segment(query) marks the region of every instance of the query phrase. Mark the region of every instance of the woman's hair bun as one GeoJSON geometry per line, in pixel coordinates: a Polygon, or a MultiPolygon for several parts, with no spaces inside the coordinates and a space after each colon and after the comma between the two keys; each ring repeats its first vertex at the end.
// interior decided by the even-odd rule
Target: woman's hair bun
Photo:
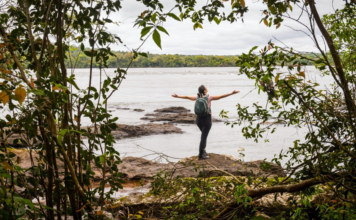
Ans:
{"type": "Polygon", "coordinates": [[[204,93],[206,89],[204,85],[202,85],[198,88],[198,92],[200,93],[197,94],[199,98],[204,96],[205,94],[204,93]]]}

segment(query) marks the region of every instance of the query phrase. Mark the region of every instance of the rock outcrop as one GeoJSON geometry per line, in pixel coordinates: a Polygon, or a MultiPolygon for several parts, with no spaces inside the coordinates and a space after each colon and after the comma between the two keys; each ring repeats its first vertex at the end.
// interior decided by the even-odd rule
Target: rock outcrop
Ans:
{"type": "MultiPolygon", "coordinates": [[[[151,122],[157,122],[166,121],[170,123],[191,124],[195,124],[196,120],[196,116],[194,113],[190,113],[189,114],[190,110],[183,107],[167,107],[169,108],[157,109],[153,111],[157,113],[149,113],[145,115],[147,117],[142,117],[141,120],[147,120],[151,122]]],[[[213,122],[221,122],[221,120],[213,118],[213,122]]]]}
{"type": "MultiPolygon", "coordinates": [[[[181,129],[171,124],[167,123],[161,124],[149,123],[147,124],[135,125],[117,124],[118,128],[112,131],[111,132],[115,139],[119,139],[144,136],[159,134],[160,134],[183,133],[181,129]]],[[[88,126],[90,127],[84,127],[85,131],[86,130],[94,131],[94,127],[92,126],[88,126]]],[[[98,130],[100,134],[100,129],[98,129],[98,130]]]]}
{"type": "Polygon", "coordinates": [[[262,170],[260,166],[263,161],[255,161],[248,163],[244,163],[231,157],[233,156],[214,154],[209,154],[210,159],[204,160],[198,160],[197,156],[186,158],[176,163],[169,163],[167,164],[155,162],[143,158],[129,157],[122,158],[122,162],[119,166],[119,169],[125,179],[129,180],[150,179],[161,171],[171,173],[173,173],[173,177],[179,176],[180,177],[191,177],[195,178],[203,175],[207,177],[214,177],[228,175],[225,173],[230,173],[237,176],[266,176],[273,177],[277,176],[282,177],[286,175],[283,169],[276,164],[268,163],[270,165],[270,169],[266,170],[262,170]],[[195,170],[198,165],[200,172],[195,170]]]}
{"type": "Polygon", "coordinates": [[[118,128],[111,132],[116,139],[119,139],[131,137],[135,137],[151,135],[160,134],[182,133],[183,133],[181,129],[171,124],[166,123],[164,124],[160,124],[148,123],[150,124],[132,125],[118,124],[118,128]]]}
{"type": "Polygon", "coordinates": [[[166,121],[172,123],[190,124],[194,124],[196,119],[196,115],[191,113],[187,113],[171,114],[163,114],[159,113],[161,114],[146,114],[154,117],[144,117],[140,119],[143,120],[148,120],[151,122],[157,122],[166,121]]]}
{"type": "MultiPolygon", "coordinates": [[[[125,180],[130,181],[138,180],[149,181],[159,172],[167,172],[174,175],[173,177],[179,176],[180,177],[191,177],[195,178],[203,175],[207,177],[225,176],[228,173],[238,176],[267,176],[271,177],[280,176],[278,177],[285,176],[285,173],[282,168],[275,164],[269,163],[272,169],[267,170],[263,170],[259,167],[262,161],[255,161],[247,164],[233,158],[232,156],[215,154],[209,154],[210,159],[204,160],[197,160],[196,156],[184,159],[176,163],[161,163],[148,160],[143,158],[131,157],[126,157],[122,158],[122,163],[118,165],[118,168],[125,180]],[[196,171],[197,166],[199,171],[196,171]]],[[[21,167],[27,169],[32,166],[31,158],[28,150],[23,149],[19,150],[14,149],[10,150],[17,155],[13,160],[21,167]]],[[[95,173],[95,181],[99,181],[103,178],[102,170],[96,167],[93,163],[92,168],[95,173]]],[[[39,155],[36,151],[32,151],[33,164],[36,166],[38,162],[39,155]]],[[[58,168],[63,172],[64,166],[63,161],[57,159],[58,168]]],[[[109,177],[108,169],[105,176],[109,177]]]]}
{"type": "Polygon", "coordinates": [[[167,113],[183,113],[190,112],[190,110],[183,107],[166,107],[168,108],[158,109],[154,110],[154,112],[167,113]]]}

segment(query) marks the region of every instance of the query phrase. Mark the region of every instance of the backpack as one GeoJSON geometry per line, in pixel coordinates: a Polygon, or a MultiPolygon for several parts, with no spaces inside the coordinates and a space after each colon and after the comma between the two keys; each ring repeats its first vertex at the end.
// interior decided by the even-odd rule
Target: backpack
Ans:
{"type": "Polygon", "coordinates": [[[210,112],[210,108],[208,106],[208,97],[210,96],[205,96],[207,97],[197,97],[195,104],[194,110],[196,115],[199,116],[205,116],[209,114],[210,112]]]}

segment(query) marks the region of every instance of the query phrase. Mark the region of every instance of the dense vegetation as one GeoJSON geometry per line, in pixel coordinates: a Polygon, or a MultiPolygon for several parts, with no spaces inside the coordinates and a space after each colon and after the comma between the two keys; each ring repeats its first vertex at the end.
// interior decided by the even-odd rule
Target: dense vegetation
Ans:
{"type": "MultiPolygon", "coordinates": [[[[147,52],[147,57],[143,56],[139,56],[131,62],[131,67],[138,67],[142,68],[149,67],[235,67],[239,56],[200,55],[189,55],[151,54],[147,52]]],[[[79,48],[75,47],[71,47],[70,51],[67,55],[67,59],[65,59],[65,65],[69,68],[73,67],[78,68],[90,68],[90,57],[86,56],[79,48]]],[[[107,64],[109,68],[125,67],[129,65],[135,53],[130,52],[112,51],[116,56],[109,56],[109,59],[107,60],[107,64]]],[[[300,61],[309,65],[313,64],[312,60],[319,55],[316,53],[302,53],[303,57],[299,58],[300,61]]],[[[95,68],[99,68],[100,64],[94,61],[93,66],[95,68]]]]}
{"type": "MultiPolygon", "coordinates": [[[[237,105],[238,119],[230,123],[241,125],[244,136],[257,141],[276,129],[273,125],[262,127],[259,122],[283,123],[287,126],[306,127],[308,131],[303,140],[294,140],[287,152],[282,152],[273,161],[280,164],[282,158],[289,157],[285,167],[288,177],[284,178],[231,177],[219,185],[205,178],[171,179],[165,174],[158,174],[152,184],[151,194],[163,199],[168,199],[167,194],[173,191],[178,192],[177,197],[155,205],[154,209],[141,210],[142,207],[124,207],[114,201],[112,194],[121,187],[122,180],[117,166],[120,162],[120,156],[113,146],[115,141],[111,133],[117,126],[116,119],[107,110],[107,103],[113,93],[117,91],[129,68],[138,57],[148,57],[139,48],[133,49],[126,66],[117,68],[115,77],[106,76],[102,69],[109,67],[109,60],[116,56],[107,45],[121,41],[120,37],[110,34],[105,28],[105,24],[113,22],[106,16],[121,10],[121,1],[73,0],[16,0],[0,2],[0,100],[10,111],[0,122],[0,219],[67,219],[70,215],[74,220],[85,219],[106,219],[104,212],[111,211],[117,219],[157,218],[162,219],[260,219],[255,214],[266,211],[253,204],[259,199],[271,193],[277,198],[283,194],[287,194],[292,205],[287,211],[272,213],[274,219],[356,219],[356,106],[355,102],[356,92],[355,40],[356,36],[356,2],[346,0],[343,8],[321,18],[314,0],[263,0],[265,7],[261,19],[262,25],[279,28],[285,18],[300,22],[299,17],[290,17],[293,7],[301,10],[301,16],[307,16],[306,30],[320,52],[311,61],[322,74],[333,76],[334,83],[327,88],[320,88],[318,82],[306,81],[304,55],[286,46],[280,47],[269,41],[264,48],[253,47],[249,52],[242,54],[236,62],[240,72],[256,82],[256,88],[268,95],[269,102],[267,107],[254,103],[253,108],[237,105]],[[78,45],[89,63],[88,87],[78,88],[74,74],[69,73],[65,58],[70,54],[70,41],[78,45]],[[20,167],[9,142],[14,135],[13,144],[21,143],[29,146],[31,162],[28,168],[20,167]],[[92,87],[92,70],[97,65],[100,69],[100,87],[92,87]],[[100,186],[91,185],[95,171],[101,172],[100,186]],[[286,72],[274,72],[277,64],[289,67],[286,72]],[[92,127],[81,127],[82,118],[92,121],[92,127]],[[323,202],[311,205],[311,200],[317,196],[321,197],[323,202]],[[315,29],[319,29],[325,43],[319,41],[315,29]],[[88,40],[90,48],[84,48],[83,40],[88,40]],[[106,184],[112,187],[107,191],[103,190],[106,184]],[[43,198],[45,205],[38,203],[43,198]],[[84,143],[82,136],[88,138],[84,143]],[[218,187],[223,191],[215,192],[218,187]]],[[[150,37],[161,48],[161,34],[168,34],[161,24],[169,18],[179,21],[192,20],[194,29],[202,28],[204,21],[234,23],[249,11],[244,0],[234,0],[224,5],[227,0],[211,0],[201,8],[197,8],[195,0],[178,0],[173,8],[166,11],[163,0],[137,0],[148,8],[138,16],[135,25],[142,29],[140,37],[145,41],[150,37]],[[232,9],[230,13],[219,13],[220,9],[228,5],[232,9]],[[180,13],[171,13],[174,8],[180,13]]],[[[261,163],[260,169],[270,169],[267,163],[261,163]]],[[[229,117],[225,112],[221,112],[222,117],[229,117]]]]}
{"type": "MultiPolygon", "coordinates": [[[[186,55],[164,55],[153,54],[147,53],[147,57],[141,56],[138,57],[132,62],[131,67],[227,67],[236,66],[235,63],[238,56],[220,56],[186,55]]],[[[108,68],[117,68],[118,66],[123,67],[128,66],[134,55],[134,53],[130,52],[122,52],[113,52],[116,56],[110,56],[107,62],[108,68]]],[[[80,68],[88,68],[90,65],[90,61],[89,57],[85,56],[81,51],[74,47],[71,51],[70,55],[66,61],[66,66],[71,67],[70,56],[77,62],[73,62],[73,67],[80,68]]],[[[99,64],[95,62],[94,67],[98,68],[99,64]]]]}

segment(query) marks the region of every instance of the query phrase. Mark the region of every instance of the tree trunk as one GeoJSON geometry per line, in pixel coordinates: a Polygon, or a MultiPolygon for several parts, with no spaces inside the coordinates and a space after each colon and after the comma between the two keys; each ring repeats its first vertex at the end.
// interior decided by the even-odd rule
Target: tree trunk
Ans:
{"type": "Polygon", "coordinates": [[[336,49],[333,40],[324,26],[321,20],[317,10],[315,6],[315,2],[314,0],[310,0],[309,2],[309,6],[315,21],[319,28],[328,46],[334,62],[341,83],[346,103],[349,113],[350,124],[352,127],[354,132],[354,136],[356,139],[356,133],[354,123],[354,118],[356,118],[356,107],[349,90],[348,83],[343,68],[338,51],[336,49]]]}
{"type": "Polygon", "coordinates": [[[39,124],[41,135],[43,138],[46,150],[46,158],[48,163],[47,168],[48,182],[46,190],[46,206],[51,207],[49,208],[52,208],[47,210],[49,220],[54,220],[53,203],[53,163],[52,146],[50,146],[46,133],[44,130],[42,116],[38,115],[39,124]]]}

